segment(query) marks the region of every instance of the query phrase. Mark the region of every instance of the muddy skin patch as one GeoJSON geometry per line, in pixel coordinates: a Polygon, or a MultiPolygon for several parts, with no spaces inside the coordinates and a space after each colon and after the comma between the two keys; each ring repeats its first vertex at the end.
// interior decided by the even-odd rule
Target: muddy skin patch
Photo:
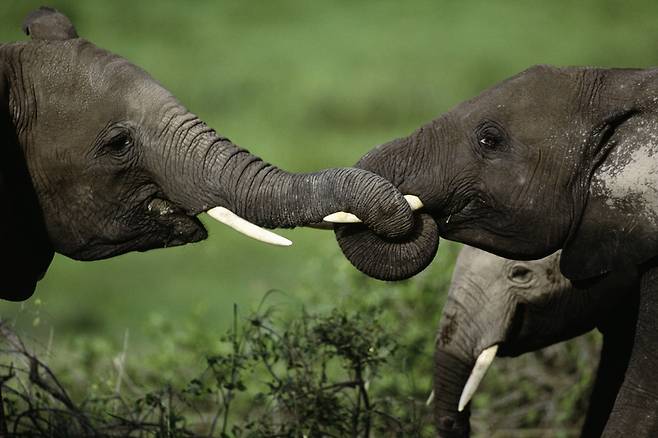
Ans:
{"type": "Polygon", "coordinates": [[[448,315],[444,315],[441,330],[437,337],[437,345],[443,347],[444,347],[451,343],[454,336],[459,326],[455,313],[448,315]]]}
{"type": "Polygon", "coordinates": [[[606,198],[606,205],[611,208],[626,211],[632,211],[654,225],[658,224],[658,122],[652,120],[641,119],[628,123],[618,141],[617,145],[608,160],[596,173],[592,183],[592,192],[597,195],[602,195],[606,198]]]}

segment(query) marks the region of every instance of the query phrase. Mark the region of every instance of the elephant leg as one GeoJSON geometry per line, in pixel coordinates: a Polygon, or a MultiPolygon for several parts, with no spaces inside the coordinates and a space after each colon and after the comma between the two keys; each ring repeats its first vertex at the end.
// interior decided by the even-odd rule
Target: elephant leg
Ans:
{"type": "Polygon", "coordinates": [[[603,344],[595,382],[592,391],[585,421],[581,433],[581,438],[596,438],[601,436],[610,415],[627,370],[633,346],[638,313],[638,295],[634,293],[631,300],[626,302],[622,311],[612,316],[612,320],[598,327],[603,334],[603,344]]]}
{"type": "Polygon", "coordinates": [[[639,302],[638,317],[632,350],[626,374],[609,419],[606,425],[603,436],[610,437],[631,436],[635,438],[658,436],[658,268],[655,263],[642,273],[639,302]]]}

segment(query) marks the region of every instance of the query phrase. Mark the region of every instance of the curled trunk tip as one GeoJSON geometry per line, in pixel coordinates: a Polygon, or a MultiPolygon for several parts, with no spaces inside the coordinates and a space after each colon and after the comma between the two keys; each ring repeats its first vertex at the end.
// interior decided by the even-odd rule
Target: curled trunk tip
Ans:
{"type": "Polygon", "coordinates": [[[425,269],[435,257],[439,243],[439,236],[437,224],[430,215],[422,213],[415,216],[414,228],[408,235],[395,239],[389,239],[381,237],[362,225],[336,225],[335,230],[336,238],[343,253],[357,269],[369,276],[382,280],[395,281],[410,278],[425,269]]]}

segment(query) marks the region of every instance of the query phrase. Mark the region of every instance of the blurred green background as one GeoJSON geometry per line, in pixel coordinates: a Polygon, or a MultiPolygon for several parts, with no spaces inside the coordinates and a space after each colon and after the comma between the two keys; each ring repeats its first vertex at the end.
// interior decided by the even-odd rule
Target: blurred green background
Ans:
{"type": "MultiPolygon", "coordinates": [[[[69,15],[82,37],[123,56],[147,70],[186,105],[219,132],[268,161],[292,171],[312,171],[320,168],[350,165],[371,148],[390,139],[404,135],[463,100],[533,64],[645,67],[658,64],[658,4],[654,1],[407,1],[190,1],[52,1],[48,3],[69,15]]],[[[290,248],[276,248],[257,243],[203,217],[211,235],[207,242],[176,248],[124,255],[107,261],[77,262],[57,255],[35,295],[24,304],[1,303],[0,312],[43,341],[53,332],[55,343],[100,333],[118,345],[127,329],[133,346],[149,346],[148,321],[164,319],[172,324],[192,318],[202,321],[210,332],[228,327],[233,302],[246,309],[255,307],[269,289],[285,290],[288,299],[312,308],[332,307],[345,298],[335,285],[341,276],[358,276],[342,257],[331,232],[303,229],[281,232],[296,243],[290,248]]],[[[44,1],[3,0],[0,30],[0,42],[24,39],[19,27],[25,14],[44,1]]],[[[423,283],[437,282],[437,289],[427,288],[425,299],[441,299],[440,285],[449,276],[455,247],[443,242],[441,251],[448,253],[420,276],[423,283]]],[[[361,278],[365,293],[380,294],[392,300],[407,289],[361,278]]],[[[429,343],[436,326],[438,312],[426,321],[429,343]]]]}

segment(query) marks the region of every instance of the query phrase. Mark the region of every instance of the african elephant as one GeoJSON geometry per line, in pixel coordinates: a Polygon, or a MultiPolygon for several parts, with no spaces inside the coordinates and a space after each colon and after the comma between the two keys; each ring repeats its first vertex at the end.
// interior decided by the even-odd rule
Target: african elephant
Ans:
{"type": "Polygon", "coordinates": [[[3,154],[0,164],[0,196],[4,204],[0,227],[4,263],[0,264],[0,298],[19,301],[30,296],[49,265],[55,251],[78,260],[97,260],[128,252],[186,244],[204,239],[208,234],[196,216],[206,211],[234,228],[271,243],[286,245],[290,242],[258,227],[291,227],[321,222],[323,216],[340,209],[354,209],[376,231],[392,238],[412,229],[414,221],[409,205],[391,183],[370,172],[354,168],[332,169],[310,174],[291,174],[266,163],[217,133],[185,108],[177,99],[139,67],[79,37],[68,17],[51,8],[42,8],[28,15],[22,28],[31,40],[0,45],[0,138],[3,154]]]}
{"type": "Polygon", "coordinates": [[[626,369],[633,340],[637,310],[637,279],[619,273],[584,290],[578,290],[559,271],[560,251],[538,261],[516,261],[503,258],[466,245],[458,257],[436,340],[434,387],[434,411],[438,433],[446,437],[469,437],[469,402],[495,356],[516,356],[560,342],[598,328],[603,334],[603,347],[598,373],[582,435],[586,437],[598,437],[604,428],[626,369]],[[626,290],[628,285],[635,285],[634,290],[626,290]]]}
{"type": "Polygon", "coordinates": [[[358,268],[371,276],[389,280],[410,277],[427,266],[435,255],[439,236],[483,249],[503,257],[520,260],[540,259],[562,248],[560,270],[569,280],[593,282],[614,270],[638,270],[641,286],[637,329],[629,366],[606,430],[610,437],[633,433],[637,436],[658,436],[658,380],[653,375],[658,366],[658,258],[658,137],[658,70],[534,66],[464,102],[408,136],[377,147],[365,155],[356,166],[386,177],[403,193],[417,196],[422,204],[414,231],[403,238],[389,239],[374,235],[366,226],[342,225],[335,230],[343,254],[358,268]]]}

